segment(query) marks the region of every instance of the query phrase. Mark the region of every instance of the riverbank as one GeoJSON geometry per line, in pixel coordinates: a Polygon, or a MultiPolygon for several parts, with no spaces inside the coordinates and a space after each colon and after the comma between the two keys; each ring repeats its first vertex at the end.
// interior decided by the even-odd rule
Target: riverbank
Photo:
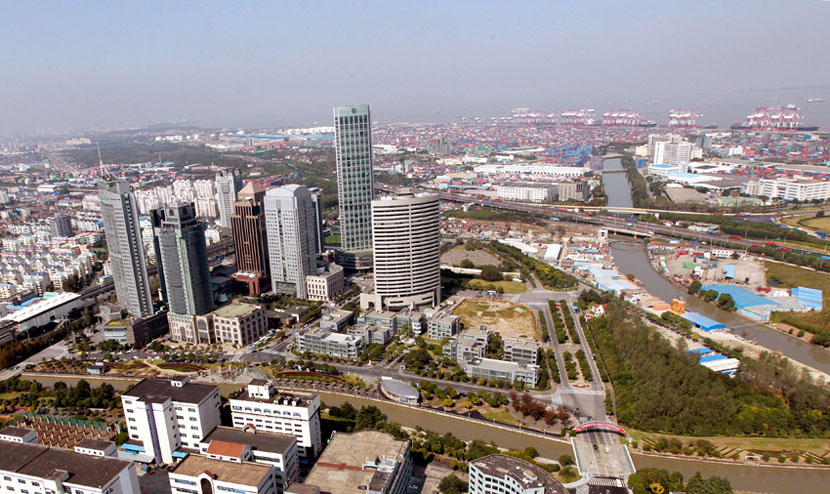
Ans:
{"type": "MultiPolygon", "coordinates": [[[[736,351],[749,358],[758,359],[763,352],[769,352],[777,354],[784,358],[800,371],[806,371],[814,380],[822,379],[826,382],[830,382],[830,373],[825,372],[789,357],[777,350],[765,346],[743,336],[731,332],[742,329],[742,325],[736,325],[726,330],[715,330],[707,332],[695,329],[695,334],[712,340],[736,351]]],[[[651,267],[660,277],[680,290],[687,290],[686,286],[663,274],[655,264],[656,257],[649,256],[649,262],[651,267]]],[[[784,329],[770,324],[762,324],[766,328],[803,342],[808,345],[813,345],[805,338],[800,338],[784,329]]],[[[760,322],[751,319],[738,313],[732,313],[737,317],[749,323],[761,324],[760,322]]],[[[704,301],[695,295],[687,295],[688,299],[695,297],[703,303],[714,306],[716,305],[704,301]]]]}

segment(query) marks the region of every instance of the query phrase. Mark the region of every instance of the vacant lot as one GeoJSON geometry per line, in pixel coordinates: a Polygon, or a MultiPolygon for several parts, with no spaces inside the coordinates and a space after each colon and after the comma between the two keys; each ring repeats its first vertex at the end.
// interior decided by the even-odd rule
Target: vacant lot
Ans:
{"type": "Polygon", "coordinates": [[[535,317],[531,310],[520,304],[498,300],[474,299],[467,299],[458,307],[454,310],[454,314],[459,316],[466,327],[477,327],[483,325],[500,334],[503,338],[523,336],[538,338],[537,334],[535,317]]]}
{"type": "Polygon", "coordinates": [[[463,246],[457,246],[441,256],[441,263],[456,266],[460,266],[462,261],[466,259],[470,261],[477,267],[485,265],[500,265],[500,260],[485,250],[481,249],[469,251],[463,246]]]}
{"type": "Polygon", "coordinates": [[[773,281],[782,287],[789,288],[801,286],[822,290],[823,294],[823,310],[819,312],[791,313],[790,315],[806,323],[830,332],[830,311],[828,307],[830,300],[830,275],[797,267],[771,262],[765,262],[768,281],[773,281]]]}
{"type": "Polygon", "coordinates": [[[503,289],[505,294],[516,294],[525,292],[526,288],[525,284],[521,282],[511,281],[504,281],[490,282],[477,278],[469,281],[467,286],[471,289],[476,290],[485,290],[491,285],[497,289],[500,287],[503,289]]]}

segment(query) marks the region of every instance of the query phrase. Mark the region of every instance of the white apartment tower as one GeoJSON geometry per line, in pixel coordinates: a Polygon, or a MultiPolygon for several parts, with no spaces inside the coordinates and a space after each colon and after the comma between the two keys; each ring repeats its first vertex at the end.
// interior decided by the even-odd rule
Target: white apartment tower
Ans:
{"type": "Polygon", "coordinates": [[[375,293],[361,295],[361,305],[365,308],[373,307],[377,310],[385,310],[428,305],[434,307],[440,302],[440,249],[439,200],[437,196],[423,194],[415,195],[408,188],[399,190],[395,196],[388,196],[372,202],[374,282],[375,293]]]}
{"type": "Polygon", "coordinates": [[[234,204],[237,199],[237,193],[242,187],[242,178],[238,169],[222,169],[217,172],[215,180],[216,193],[216,197],[219,213],[218,225],[227,228],[231,228],[231,216],[234,210],[234,204]]]}
{"type": "Polygon", "coordinates": [[[307,298],[306,275],[316,274],[315,217],[315,206],[308,188],[300,185],[292,184],[281,187],[273,187],[266,192],[264,200],[265,218],[272,287],[274,293],[288,294],[300,298],[307,298]]]}
{"type": "Polygon", "coordinates": [[[153,314],[153,306],[148,277],[144,249],[138,217],[138,211],[132,187],[126,181],[104,178],[98,181],[98,190],[108,252],[116,296],[119,303],[135,316],[141,317],[153,314]]]}
{"type": "Polygon", "coordinates": [[[691,143],[684,141],[678,136],[674,136],[668,141],[656,142],[653,160],[653,164],[672,165],[682,166],[682,172],[686,172],[686,167],[691,159],[692,149],[693,145],[691,143]]]}

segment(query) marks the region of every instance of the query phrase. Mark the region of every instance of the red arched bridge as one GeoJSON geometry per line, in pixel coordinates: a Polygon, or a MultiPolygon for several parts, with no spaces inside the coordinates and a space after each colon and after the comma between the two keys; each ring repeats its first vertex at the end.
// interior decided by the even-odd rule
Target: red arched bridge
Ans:
{"type": "Polygon", "coordinates": [[[625,436],[627,436],[626,430],[614,424],[606,422],[592,421],[580,425],[574,429],[574,433],[603,431],[612,432],[625,436]]]}

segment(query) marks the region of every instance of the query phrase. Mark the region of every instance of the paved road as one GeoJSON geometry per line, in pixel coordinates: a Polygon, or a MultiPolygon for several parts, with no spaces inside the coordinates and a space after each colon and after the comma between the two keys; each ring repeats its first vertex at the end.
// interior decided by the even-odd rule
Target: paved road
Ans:
{"type": "Polygon", "coordinates": [[[625,446],[620,441],[620,436],[610,432],[586,432],[575,435],[573,439],[573,446],[579,472],[584,475],[589,474],[596,477],[617,478],[626,479],[633,472],[625,446]]]}

